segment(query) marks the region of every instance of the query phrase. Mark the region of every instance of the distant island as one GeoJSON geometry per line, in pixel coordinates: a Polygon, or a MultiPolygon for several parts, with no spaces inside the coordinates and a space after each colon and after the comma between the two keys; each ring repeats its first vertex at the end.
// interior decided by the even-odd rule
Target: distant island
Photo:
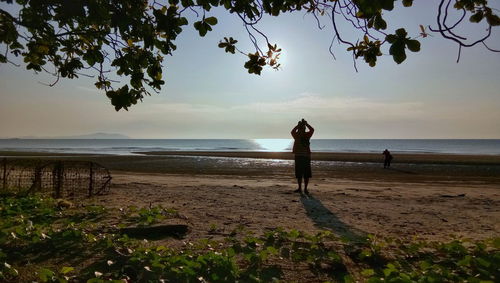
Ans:
{"type": "Polygon", "coordinates": [[[27,136],[16,138],[14,139],[129,139],[131,138],[125,135],[113,133],[93,133],[91,134],[76,135],[70,136],[61,136],[45,137],[31,136],[27,136]]]}

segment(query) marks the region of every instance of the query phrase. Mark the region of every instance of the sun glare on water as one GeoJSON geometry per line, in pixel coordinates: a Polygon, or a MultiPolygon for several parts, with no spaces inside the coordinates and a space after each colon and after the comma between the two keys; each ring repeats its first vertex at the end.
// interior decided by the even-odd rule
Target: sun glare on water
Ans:
{"type": "Polygon", "coordinates": [[[277,152],[287,151],[291,150],[292,140],[288,139],[254,139],[254,141],[261,149],[266,151],[277,152]]]}

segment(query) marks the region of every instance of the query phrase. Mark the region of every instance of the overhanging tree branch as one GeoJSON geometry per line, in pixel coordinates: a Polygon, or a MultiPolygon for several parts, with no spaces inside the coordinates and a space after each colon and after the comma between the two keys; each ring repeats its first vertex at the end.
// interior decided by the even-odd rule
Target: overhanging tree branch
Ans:
{"type": "MultiPolygon", "coordinates": [[[[352,54],[354,69],[358,72],[357,61],[360,57],[370,66],[376,66],[377,61],[384,53],[389,54],[398,65],[406,60],[408,51],[419,52],[421,43],[414,38],[428,36],[422,24],[422,34],[412,38],[403,27],[389,33],[384,13],[392,12],[396,0],[372,0],[368,1],[352,0],[261,0],[251,1],[229,0],[172,0],[168,1],[152,0],[148,1],[126,0],[44,1],[25,1],[17,0],[14,15],[0,8],[0,63],[13,63],[12,57],[20,57],[27,69],[37,72],[47,72],[46,66],[52,66],[57,71],[51,72],[56,78],[56,82],[61,78],[77,78],[85,70],[90,70],[93,74],[84,74],[96,78],[95,86],[105,92],[116,110],[126,109],[152,93],[158,93],[165,82],[163,78],[164,56],[173,54],[177,47],[175,43],[177,37],[189,23],[186,11],[191,11],[196,18],[192,24],[202,38],[218,24],[218,19],[211,15],[211,8],[218,7],[239,18],[256,52],[250,52],[237,48],[238,40],[227,36],[218,45],[228,53],[244,55],[247,59],[244,66],[249,73],[260,74],[265,66],[280,69],[279,59],[281,50],[259,25],[263,17],[277,17],[281,14],[302,11],[314,18],[316,28],[321,29],[326,26],[320,23],[324,16],[333,29],[332,40],[328,49],[334,59],[334,43],[345,47],[352,54]],[[347,32],[341,23],[347,23],[351,28],[347,32]],[[124,78],[118,80],[111,76],[124,78]]],[[[458,61],[463,48],[482,44],[487,51],[500,52],[488,46],[487,41],[492,36],[492,29],[500,24],[500,20],[486,0],[440,0],[437,11],[437,29],[428,28],[445,39],[457,43],[459,48],[458,61]],[[465,23],[467,15],[471,15],[468,22],[487,24],[487,32],[475,39],[459,34],[458,27],[465,23]],[[451,11],[460,11],[458,21],[450,23],[451,11]]],[[[412,6],[412,0],[401,0],[404,6],[412,6]]]]}

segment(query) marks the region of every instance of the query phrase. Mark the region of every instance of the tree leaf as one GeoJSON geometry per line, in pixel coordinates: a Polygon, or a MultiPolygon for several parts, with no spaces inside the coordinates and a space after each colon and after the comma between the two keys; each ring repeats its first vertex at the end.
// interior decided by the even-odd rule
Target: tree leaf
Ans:
{"type": "Polygon", "coordinates": [[[187,25],[188,23],[188,22],[187,18],[183,17],[180,17],[178,20],[178,24],[182,26],[183,25],[187,25]]]}
{"type": "Polygon", "coordinates": [[[375,29],[381,30],[385,30],[387,28],[387,24],[385,20],[383,19],[381,15],[377,15],[374,20],[374,25],[375,29]]]}
{"type": "Polygon", "coordinates": [[[405,47],[405,45],[398,41],[391,45],[389,52],[393,57],[393,60],[398,64],[402,63],[406,58],[405,47]]]}
{"type": "Polygon", "coordinates": [[[497,17],[499,16],[492,14],[490,14],[486,16],[487,22],[492,26],[496,26],[500,25],[500,17],[497,17]]]}
{"type": "Polygon", "coordinates": [[[65,274],[66,274],[74,270],[74,268],[72,267],[64,266],[63,268],[62,266],[60,273],[65,274]]]}
{"type": "Polygon", "coordinates": [[[363,276],[368,277],[375,275],[375,271],[372,269],[364,269],[361,273],[363,276]]]}
{"type": "Polygon", "coordinates": [[[471,16],[469,20],[472,22],[477,23],[478,23],[482,20],[484,16],[482,11],[479,11],[477,12],[471,16]]]}
{"type": "Polygon", "coordinates": [[[204,21],[210,25],[212,25],[212,26],[217,24],[218,22],[217,18],[213,17],[208,17],[207,19],[206,17],[204,21]]]}
{"type": "Polygon", "coordinates": [[[421,51],[420,50],[420,46],[421,46],[419,41],[417,40],[407,40],[406,43],[406,45],[410,51],[415,52],[421,51]]]}
{"type": "Polygon", "coordinates": [[[393,34],[388,34],[386,37],[387,42],[392,43],[390,44],[394,43],[397,39],[397,36],[393,34]]]}
{"type": "Polygon", "coordinates": [[[403,5],[404,7],[408,7],[412,6],[413,0],[403,0],[403,5]]]}
{"type": "Polygon", "coordinates": [[[402,38],[406,38],[407,34],[406,30],[403,28],[398,29],[396,30],[396,34],[397,36],[402,38]]]}

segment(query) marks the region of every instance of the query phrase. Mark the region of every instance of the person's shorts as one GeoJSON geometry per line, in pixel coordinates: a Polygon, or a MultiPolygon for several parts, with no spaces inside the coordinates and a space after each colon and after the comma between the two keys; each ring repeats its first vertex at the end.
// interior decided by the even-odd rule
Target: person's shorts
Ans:
{"type": "Polygon", "coordinates": [[[311,160],[310,156],[307,156],[295,155],[295,174],[296,178],[310,178],[312,177],[311,164],[311,160]]]}

